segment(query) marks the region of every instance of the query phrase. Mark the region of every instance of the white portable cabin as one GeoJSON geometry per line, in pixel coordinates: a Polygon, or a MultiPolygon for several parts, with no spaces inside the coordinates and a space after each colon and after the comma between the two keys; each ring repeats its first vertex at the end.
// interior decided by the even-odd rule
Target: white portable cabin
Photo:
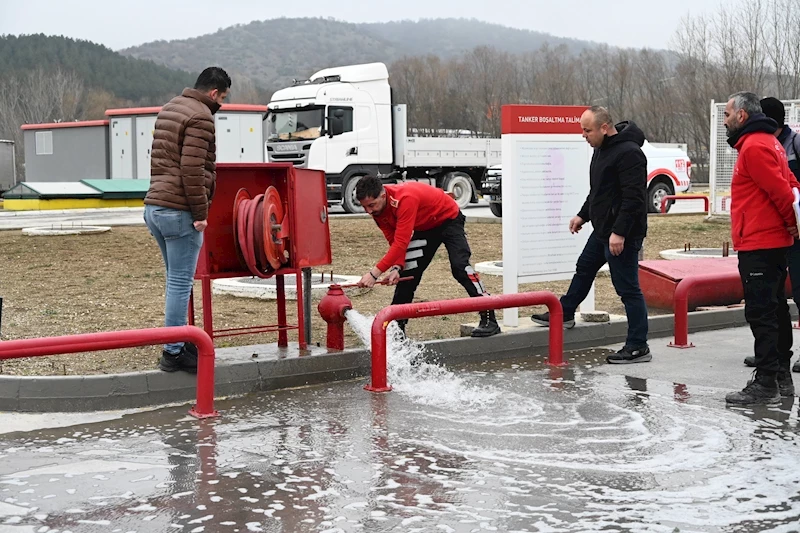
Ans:
{"type": "Polygon", "coordinates": [[[142,107],[138,108],[108,109],[105,113],[109,120],[110,179],[150,179],[150,154],[152,146],[156,117],[161,107],[142,107]]]}
{"type": "MultiPolygon", "coordinates": [[[[150,164],[152,145],[156,119],[161,107],[109,109],[105,113],[109,120],[110,178],[150,179],[150,164]]],[[[215,116],[217,162],[264,162],[263,139],[263,120],[268,108],[263,105],[237,104],[224,104],[215,116]]]]}
{"type": "Polygon", "coordinates": [[[217,161],[226,163],[265,162],[264,143],[264,119],[268,110],[267,105],[237,104],[223,104],[222,108],[215,114],[216,150],[217,161]]]}
{"type": "Polygon", "coordinates": [[[107,144],[107,133],[108,121],[100,120],[52,123],[28,124],[20,125],[23,131],[25,162],[24,182],[77,182],[84,179],[103,179],[107,177],[109,167],[107,144]]]}

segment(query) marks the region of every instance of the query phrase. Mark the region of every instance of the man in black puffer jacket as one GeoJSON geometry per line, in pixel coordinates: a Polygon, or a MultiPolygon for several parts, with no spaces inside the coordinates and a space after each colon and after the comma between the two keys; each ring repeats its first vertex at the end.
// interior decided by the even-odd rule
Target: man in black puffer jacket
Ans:
{"type": "MultiPolygon", "coordinates": [[[[647,308],[639,285],[638,270],[638,255],[647,231],[647,160],[641,148],[645,140],[643,132],[632,122],[624,122],[614,125],[610,113],[604,107],[594,106],[582,114],[581,121],[583,136],[594,149],[590,170],[590,192],[578,215],[570,220],[569,226],[572,233],[577,233],[585,223],[591,221],[594,230],[577,262],[575,274],[567,293],[561,298],[565,327],[573,328],[575,311],[588,294],[597,273],[604,264],[608,263],[613,284],[624,305],[628,321],[628,331],[625,347],[606,358],[609,363],[635,363],[652,361],[652,356],[647,343],[648,325],[647,308]]],[[[549,313],[531,316],[534,323],[549,325],[549,313]]]]}

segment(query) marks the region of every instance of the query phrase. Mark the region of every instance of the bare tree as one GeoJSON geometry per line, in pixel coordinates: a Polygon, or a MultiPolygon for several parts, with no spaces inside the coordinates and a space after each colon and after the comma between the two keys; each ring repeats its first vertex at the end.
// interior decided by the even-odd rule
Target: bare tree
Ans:
{"type": "Polygon", "coordinates": [[[82,118],[80,114],[80,105],[84,90],[82,80],[72,72],[66,72],[59,69],[53,72],[46,72],[42,69],[35,69],[17,77],[12,76],[0,81],[0,136],[14,140],[18,176],[24,176],[24,138],[21,125],[26,124],[71,121],[82,118]]]}
{"type": "Polygon", "coordinates": [[[788,82],[785,90],[784,97],[794,99],[800,97],[800,0],[786,0],[785,4],[785,25],[783,38],[785,38],[787,59],[785,63],[786,65],[788,82]]]}
{"type": "Polygon", "coordinates": [[[472,70],[473,80],[473,92],[474,104],[479,109],[484,109],[481,130],[494,136],[498,136],[500,132],[501,107],[503,102],[503,72],[509,63],[508,54],[502,53],[491,47],[483,46],[474,49],[468,56],[469,64],[472,70]]]}
{"type": "Polygon", "coordinates": [[[764,0],[749,0],[741,4],[742,13],[739,19],[745,21],[741,26],[741,55],[743,56],[745,69],[744,86],[758,92],[764,92],[767,73],[767,55],[766,50],[768,46],[765,40],[765,33],[764,28],[767,22],[767,9],[764,0]]]}
{"type": "Polygon", "coordinates": [[[236,83],[231,89],[230,103],[251,104],[256,104],[261,102],[261,95],[253,79],[240,73],[233,72],[231,74],[236,83]]]}
{"type": "Polygon", "coordinates": [[[538,52],[541,59],[541,72],[539,78],[538,90],[534,93],[537,97],[537,103],[553,105],[574,103],[575,70],[575,60],[571,55],[567,47],[563,45],[552,48],[545,43],[538,52]]]}
{"type": "Polygon", "coordinates": [[[791,92],[791,74],[789,70],[790,55],[789,51],[790,45],[787,35],[789,29],[788,25],[793,17],[787,17],[789,1],[785,0],[771,0],[767,13],[768,24],[764,31],[764,39],[767,44],[766,49],[766,54],[769,60],[771,68],[775,75],[776,94],[785,95],[791,92]]]}

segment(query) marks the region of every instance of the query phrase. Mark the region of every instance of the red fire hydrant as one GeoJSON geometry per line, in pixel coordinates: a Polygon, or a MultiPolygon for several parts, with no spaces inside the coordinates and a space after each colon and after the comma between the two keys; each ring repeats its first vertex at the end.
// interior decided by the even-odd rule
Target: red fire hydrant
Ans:
{"type": "Polygon", "coordinates": [[[344,350],[344,324],[346,320],[345,315],[346,311],[352,309],[352,303],[338,284],[332,284],[327,293],[320,301],[318,305],[318,310],[322,318],[328,323],[327,334],[327,349],[344,350]]]}

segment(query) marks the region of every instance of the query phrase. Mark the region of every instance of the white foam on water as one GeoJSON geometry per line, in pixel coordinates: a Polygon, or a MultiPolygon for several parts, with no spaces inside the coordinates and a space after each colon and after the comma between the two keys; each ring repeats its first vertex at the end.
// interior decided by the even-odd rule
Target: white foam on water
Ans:
{"type": "MultiPolygon", "coordinates": [[[[481,411],[491,407],[503,407],[516,406],[515,411],[522,408],[529,417],[541,412],[541,407],[524,397],[512,394],[491,386],[474,384],[467,378],[461,377],[439,365],[424,362],[425,346],[405,337],[396,322],[391,322],[387,329],[387,368],[388,380],[393,389],[421,404],[469,412],[481,411]]],[[[367,347],[371,349],[371,330],[374,317],[366,317],[354,310],[348,310],[346,316],[349,325],[367,347]]]]}
{"type": "MultiPolygon", "coordinates": [[[[425,347],[403,337],[395,323],[390,324],[387,333],[388,380],[394,389],[418,403],[442,408],[415,412],[416,419],[427,418],[428,436],[401,439],[404,443],[470,459],[480,464],[536,472],[561,473],[558,478],[504,477],[493,471],[478,471],[481,480],[495,479],[495,489],[525,493],[563,494],[588,502],[583,511],[572,515],[577,523],[566,524],[555,516],[547,517],[556,525],[570,531],[597,530],[597,526],[627,524],[635,531],[673,531],[672,523],[699,530],[724,528],[744,524],[753,519],[786,523],[800,516],[800,505],[797,501],[797,431],[781,430],[782,422],[751,419],[735,412],[687,405],[657,394],[637,395],[638,405],[631,405],[616,383],[591,382],[580,394],[563,395],[544,411],[528,397],[463,377],[436,365],[421,362],[425,347]],[[774,437],[754,437],[754,433],[774,433],[774,437]]],[[[349,324],[369,348],[372,319],[352,311],[347,314],[349,324]]],[[[531,513],[531,519],[541,520],[543,513],[531,513]]]]}

